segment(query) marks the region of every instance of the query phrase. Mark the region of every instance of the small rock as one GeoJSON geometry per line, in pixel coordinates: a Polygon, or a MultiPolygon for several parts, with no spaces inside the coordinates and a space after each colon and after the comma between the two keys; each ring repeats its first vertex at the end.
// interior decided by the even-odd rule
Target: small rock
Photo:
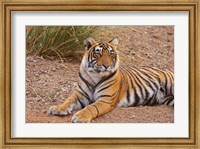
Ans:
{"type": "Polygon", "coordinates": [[[133,115],[129,118],[135,118],[135,115],[133,115]]]}
{"type": "Polygon", "coordinates": [[[56,68],[54,67],[52,67],[52,71],[56,71],[56,68]]]}
{"type": "Polygon", "coordinates": [[[56,102],[58,100],[54,98],[53,100],[52,98],[52,102],[56,102]]]}
{"type": "Polygon", "coordinates": [[[30,91],[26,91],[27,96],[29,93],[30,95],[30,91]]]}
{"type": "Polygon", "coordinates": [[[42,103],[46,102],[46,100],[42,99],[42,101],[41,99],[42,103]]]}
{"type": "Polygon", "coordinates": [[[169,32],[166,34],[170,35],[173,35],[173,32],[169,32]]]}
{"type": "Polygon", "coordinates": [[[135,52],[131,52],[132,55],[135,55],[135,52]]]}
{"type": "Polygon", "coordinates": [[[38,72],[36,75],[35,73],[35,77],[38,77],[39,76],[38,72]]]}

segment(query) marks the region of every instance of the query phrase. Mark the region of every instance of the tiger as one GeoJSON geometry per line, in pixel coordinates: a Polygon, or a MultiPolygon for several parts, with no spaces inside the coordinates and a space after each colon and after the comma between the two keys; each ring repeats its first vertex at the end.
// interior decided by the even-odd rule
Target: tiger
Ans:
{"type": "Polygon", "coordinates": [[[171,106],[174,106],[174,75],[171,71],[167,70],[162,70],[158,68],[154,67],[142,67],[139,69],[133,68],[123,67],[119,65],[119,52],[118,47],[119,39],[115,38],[108,42],[98,42],[90,37],[84,40],[85,50],[80,66],[79,73],[78,81],[76,86],[72,94],[67,98],[65,102],[59,105],[51,106],[48,111],[49,114],[56,115],[66,115],[71,114],[75,110],[79,110],[72,116],[71,121],[73,123],[89,123],[94,119],[107,113],[114,109],[116,107],[146,106],[158,104],[163,104],[171,106]]]}

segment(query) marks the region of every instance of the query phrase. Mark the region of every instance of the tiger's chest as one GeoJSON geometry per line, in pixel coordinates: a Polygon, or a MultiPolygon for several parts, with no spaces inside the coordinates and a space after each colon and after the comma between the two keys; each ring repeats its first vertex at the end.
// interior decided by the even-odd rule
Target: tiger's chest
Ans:
{"type": "Polygon", "coordinates": [[[79,83],[82,89],[84,89],[84,93],[85,91],[89,96],[89,100],[92,102],[94,102],[98,100],[101,100],[102,97],[106,98],[106,99],[110,97],[119,91],[119,86],[120,82],[117,78],[118,74],[117,73],[119,72],[104,74],[106,73],[97,73],[91,72],[88,72],[80,74],[80,79],[79,83]]]}

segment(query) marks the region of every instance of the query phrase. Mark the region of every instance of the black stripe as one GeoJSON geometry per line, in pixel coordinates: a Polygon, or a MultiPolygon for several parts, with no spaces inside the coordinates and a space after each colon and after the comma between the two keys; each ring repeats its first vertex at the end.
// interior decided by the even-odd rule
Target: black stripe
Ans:
{"type": "Polygon", "coordinates": [[[164,96],[166,92],[165,87],[164,89],[161,85],[160,90],[160,91],[164,93],[164,96]]]}
{"type": "Polygon", "coordinates": [[[130,103],[130,96],[129,87],[127,90],[127,97],[126,95],[128,103],[130,103]]]}
{"type": "MultiPolygon", "coordinates": [[[[133,89],[133,92],[136,92],[136,89],[135,86],[133,85],[132,74],[129,70],[126,70],[128,76],[131,83],[131,87],[133,89]]],[[[132,102],[130,101],[131,99],[129,98],[128,102],[132,102]]],[[[129,96],[130,96],[130,93],[129,93],[129,96]]],[[[133,97],[134,98],[134,97],[133,97]]],[[[134,100],[134,99],[133,100],[134,100]]]]}
{"type": "Polygon", "coordinates": [[[88,54],[88,67],[91,67],[89,66],[90,62],[91,52],[93,51],[90,50],[88,54]]]}
{"type": "Polygon", "coordinates": [[[172,81],[171,77],[167,72],[167,75],[170,81],[170,94],[172,94],[172,81]]]}
{"type": "Polygon", "coordinates": [[[104,97],[112,97],[114,95],[101,95],[96,98],[97,99],[104,97]]]}
{"type": "MultiPolygon", "coordinates": [[[[118,90],[115,92],[117,93],[116,96],[119,97],[119,95],[121,92],[121,90],[123,85],[124,79],[123,81],[124,77],[123,79],[121,78],[120,80],[120,84],[118,90]]],[[[122,73],[118,74],[122,77],[124,75],[122,73]]],[[[117,102],[119,102],[119,98],[117,98],[117,102]]],[[[121,69],[119,69],[119,72],[121,72],[121,69]]]]}
{"type": "Polygon", "coordinates": [[[81,108],[82,110],[85,106],[81,101],[77,95],[77,100],[78,100],[81,106],[81,108]]]}
{"type": "Polygon", "coordinates": [[[114,80],[111,80],[107,82],[104,84],[101,85],[103,86],[99,86],[99,88],[103,87],[110,83],[113,83],[113,85],[115,81],[116,83],[116,79],[112,79],[114,80]]]}
{"type": "MultiPolygon", "coordinates": [[[[158,74],[156,74],[149,69],[145,68],[142,68],[153,75],[159,82],[160,85],[161,83],[161,82],[160,78],[158,74]]],[[[154,71],[155,71],[155,70],[154,69],[154,71]]]]}
{"type": "Polygon", "coordinates": [[[167,105],[169,105],[174,99],[173,95],[172,98],[168,100],[167,105]]]}
{"type": "MultiPolygon", "coordinates": [[[[157,88],[155,89],[159,89],[159,86],[154,82],[155,80],[155,78],[154,78],[149,74],[145,72],[143,70],[139,71],[149,78],[153,80],[149,82],[152,82],[150,83],[154,83],[152,84],[157,88]]],[[[159,81],[158,77],[156,77],[158,81],[159,81]]]]}
{"type": "Polygon", "coordinates": [[[168,79],[165,73],[163,71],[163,73],[165,77],[165,87],[166,93],[168,96],[168,90],[167,86],[168,82],[168,79]]]}
{"type": "MultiPolygon", "coordinates": [[[[138,83],[135,78],[133,78],[135,83],[138,87],[133,86],[136,87],[134,89],[136,94],[137,90],[136,88],[140,89],[139,90],[139,93],[141,93],[141,98],[143,98],[142,88],[141,87],[138,83]]],[[[138,95],[137,94],[137,96],[138,96],[138,95]]]]}
{"type": "MultiPolygon", "coordinates": [[[[127,69],[124,69],[129,78],[131,82],[131,86],[135,95],[135,97],[134,98],[136,97],[138,99],[136,103],[137,105],[138,103],[140,99],[140,98],[137,93],[136,88],[133,84],[133,80],[131,79],[134,79],[134,81],[138,87],[139,85],[135,80],[133,77],[133,75],[135,75],[133,72],[127,69]]],[[[141,88],[140,87],[140,91],[141,93],[141,88]]],[[[141,94],[141,95],[142,95],[143,94],[141,94]]],[[[134,99],[133,99],[133,100],[134,100],[134,99]]]]}
{"type": "Polygon", "coordinates": [[[101,95],[96,98],[97,99],[101,98],[102,97],[111,97],[115,98],[115,97],[117,94],[117,92],[116,92],[111,95],[101,95]]]}
{"type": "Polygon", "coordinates": [[[117,56],[115,53],[115,57],[113,59],[114,67],[115,67],[117,63],[116,62],[118,61],[117,56]]]}
{"type": "Polygon", "coordinates": [[[94,85],[95,83],[95,82],[90,76],[84,68],[83,69],[84,71],[92,82],[93,82],[94,85]]]}
{"type": "Polygon", "coordinates": [[[85,83],[89,90],[92,90],[93,88],[89,82],[83,78],[83,77],[79,71],[79,76],[84,83],[85,83]]]}
{"type": "Polygon", "coordinates": [[[81,90],[86,96],[89,100],[89,95],[82,89],[80,85],[77,86],[81,89],[81,90]]]}
{"type": "Polygon", "coordinates": [[[91,67],[95,67],[94,66],[97,62],[96,63],[96,59],[93,59],[90,63],[89,61],[89,66],[91,67]]]}
{"type": "Polygon", "coordinates": [[[166,99],[161,103],[164,104],[166,103],[167,105],[170,100],[170,102],[175,98],[172,96],[168,96],[164,98],[166,99]]]}
{"type": "MultiPolygon", "coordinates": [[[[148,78],[154,79],[153,76],[151,76],[149,72],[151,71],[148,71],[148,73],[146,72],[147,70],[145,72],[144,68],[139,71],[144,74],[144,75],[150,77],[148,78]]],[[[156,77],[158,76],[155,76],[153,73],[154,77],[156,77]]]]}
{"type": "Polygon", "coordinates": [[[132,74],[129,70],[125,69],[124,69],[129,78],[129,79],[131,83],[131,87],[134,88],[132,78],[131,74],[132,76],[132,74]]]}
{"type": "Polygon", "coordinates": [[[135,100],[133,106],[137,106],[140,100],[140,99],[137,93],[135,91],[134,94],[135,100]]]}
{"type": "Polygon", "coordinates": [[[114,84],[111,84],[99,90],[98,90],[97,94],[98,93],[108,88],[114,84]]]}
{"type": "Polygon", "coordinates": [[[93,60],[90,62],[89,61],[88,67],[94,67],[95,63],[96,65],[96,60],[95,59],[93,60]],[[93,64],[93,62],[94,62],[94,63],[93,64]]]}
{"type": "MultiPolygon", "coordinates": [[[[150,69],[145,68],[141,68],[146,71],[147,71],[147,72],[152,74],[153,76],[157,78],[159,75],[155,73],[150,69]]],[[[154,71],[155,71],[155,70],[154,69],[154,71]]]]}
{"type": "Polygon", "coordinates": [[[122,88],[123,82],[125,82],[125,77],[123,73],[122,69],[120,69],[120,73],[121,77],[120,82],[120,87],[118,91],[120,92],[122,88]]]}
{"type": "MultiPolygon", "coordinates": [[[[139,75],[142,80],[143,78],[144,83],[145,81],[145,85],[143,84],[144,88],[146,92],[147,98],[149,97],[149,93],[147,89],[146,90],[146,86],[145,86],[146,85],[154,92],[155,92],[154,88],[151,83],[152,82],[148,82],[150,81],[140,75],[142,74],[143,73],[137,70],[134,71],[138,74],[138,77],[139,75]],[[140,74],[140,73],[141,73],[141,74],[140,74]]],[[[142,83],[142,82],[141,81],[141,83],[142,83]]]]}
{"type": "Polygon", "coordinates": [[[136,70],[136,72],[138,74],[138,76],[140,76],[140,78],[142,78],[145,82],[147,86],[150,87],[151,89],[154,90],[152,89],[153,88],[152,85],[149,83],[149,80],[148,80],[142,76],[142,75],[145,75],[142,73],[140,71],[136,70]],[[141,74],[142,74],[142,75],[141,74]],[[151,86],[151,87],[150,86],[151,86]],[[151,87],[152,87],[152,88],[151,87]]]}
{"type": "Polygon", "coordinates": [[[165,86],[166,94],[168,94],[167,85],[168,82],[167,77],[165,72],[157,68],[153,67],[152,68],[152,69],[163,74],[164,74],[164,75],[166,79],[165,86]]]}
{"type": "Polygon", "coordinates": [[[157,93],[156,95],[156,93],[143,105],[153,105],[155,102],[157,93]]]}
{"type": "MultiPolygon", "coordinates": [[[[142,95],[142,99],[145,99],[146,90],[147,89],[143,87],[145,85],[143,85],[138,77],[139,76],[133,73],[134,79],[136,83],[140,89],[141,95],[142,95]],[[144,94],[143,92],[143,88],[144,88],[145,92],[144,94]],[[137,79],[137,83],[136,81],[137,79]],[[138,84],[138,82],[139,82],[139,83],[138,84]]],[[[131,71],[136,72],[134,70],[131,71]]]]}
{"type": "Polygon", "coordinates": [[[107,77],[99,81],[95,87],[96,88],[97,87],[102,83],[107,80],[111,78],[116,74],[117,70],[111,74],[107,77]]]}
{"type": "Polygon", "coordinates": [[[170,93],[172,96],[172,90],[173,82],[172,84],[173,80],[172,82],[172,77],[170,73],[166,74],[168,75],[170,82],[170,93]]]}
{"type": "Polygon", "coordinates": [[[80,91],[76,89],[75,90],[87,99],[88,97],[80,91]]]}
{"type": "Polygon", "coordinates": [[[94,59],[89,63],[92,63],[97,60],[95,59],[94,59]]]}
{"type": "Polygon", "coordinates": [[[99,112],[98,108],[94,105],[91,106],[94,106],[96,108],[97,112],[97,116],[95,117],[98,117],[99,113],[99,112]]]}
{"type": "Polygon", "coordinates": [[[150,68],[156,71],[158,71],[162,73],[163,71],[158,68],[152,67],[150,68]]]}

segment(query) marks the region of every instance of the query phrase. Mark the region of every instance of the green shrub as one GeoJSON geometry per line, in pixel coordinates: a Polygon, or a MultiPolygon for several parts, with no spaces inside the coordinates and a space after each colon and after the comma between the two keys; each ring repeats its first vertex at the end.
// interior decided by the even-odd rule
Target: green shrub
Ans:
{"type": "Polygon", "coordinates": [[[68,57],[66,56],[70,55],[73,51],[83,50],[83,43],[84,39],[90,36],[96,30],[97,26],[27,26],[26,31],[27,38],[26,39],[26,53],[29,54],[35,54],[45,56],[68,57]]]}

